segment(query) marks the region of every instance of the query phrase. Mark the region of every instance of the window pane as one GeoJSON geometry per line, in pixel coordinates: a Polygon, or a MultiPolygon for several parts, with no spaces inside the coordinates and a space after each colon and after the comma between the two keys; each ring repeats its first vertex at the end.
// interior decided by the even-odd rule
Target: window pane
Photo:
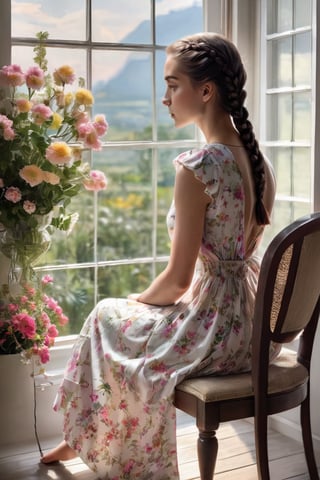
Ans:
{"type": "Polygon", "coordinates": [[[311,85],[312,62],[311,55],[311,31],[306,33],[295,35],[294,44],[294,86],[305,85],[311,85]]]}
{"type": "Polygon", "coordinates": [[[94,193],[82,191],[80,195],[73,197],[67,211],[73,213],[78,213],[79,217],[73,228],[71,233],[67,234],[66,232],[57,230],[53,232],[51,246],[39,265],[65,265],[69,263],[73,263],[94,262],[93,238],[94,232],[94,193]]]}
{"type": "Polygon", "coordinates": [[[34,0],[30,3],[25,0],[16,0],[11,3],[12,7],[12,36],[17,37],[36,37],[36,33],[40,31],[48,31],[50,39],[84,40],[86,36],[86,0],[34,0]]]}
{"type": "Polygon", "coordinates": [[[280,147],[267,148],[266,154],[273,164],[277,181],[277,194],[283,196],[293,196],[301,198],[309,199],[310,193],[311,171],[310,173],[310,148],[294,147],[290,148],[280,147]]]}
{"type": "Polygon", "coordinates": [[[107,190],[99,193],[98,226],[98,260],[102,261],[119,259],[152,256],[152,232],[153,228],[151,174],[152,176],[152,150],[141,150],[137,149],[127,150],[117,150],[113,149],[102,151],[94,157],[94,167],[106,172],[109,182],[107,190]]]}
{"type": "Polygon", "coordinates": [[[295,28],[297,28],[307,26],[311,26],[312,20],[312,0],[294,0],[295,18],[295,28]]]}
{"type": "Polygon", "coordinates": [[[302,93],[295,93],[293,96],[293,105],[294,123],[294,127],[293,134],[294,140],[309,140],[311,136],[312,121],[311,116],[311,92],[304,92],[302,93]]]}
{"type": "Polygon", "coordinates": [[[281,200],[276,200],[271,220],[271,226],[266,228],[258,253],[260,255],[262,255],[269,244],[276,234],[278,232],[296,219],[305,215],[309,214],[311,210],[311,203],[294,202],[281,200]]]}
{"type": "MultiPolygon", "coordinates": [[[[55,69],[66,64],[70,65],[74,70],[78,78],[79,77],[86,78],[86,53],[84,49],[55,48],[51,47],[47,47],[48,70],[51,75],[55,69]]],[[[28,47],[16,46],[12,48],[12,63],[17,63],[24,69],[34,65],[34,56],[33,47],[28,47]]],[[[73,83],[76,87],[77,82],[73,83]]],[[[67,85],[66,88],[70,88],[67,85]]]]}
{"type": "Polygon", "coordinates": [[[59,304],[62,308],[64,312],[69,318],[69,323],[63,328],[59,327],[59,331],[60,335],[67,335],[79,332],[85,319],[92,309],[94,305],[94,268],[79,268],[74,269],[47,271],[44,273],[50,273],[54,279],[52,296],[59,304]]]}
{"type": "Polygon", "coordinates": [[[273,227],[275,231],[278,231],[286,225],[290,224],[292,222],[296,219],[305,215],[309,214],[311,210],[311,203],[307,202],[306,203],[300,202],[294,202],[282,200],[276,200],[273,216],[273,227]]]}
{"type": "Polygon", "coordinates": [[[140,0],[136,3],[131,0],[118,0],[115,2],[101,2],[101,0],[92,0],[92,39],[96,42],[121,43],[140,44],[146,44],[151,43],[152,39],[151,30],[151,4],[150,0],[140,0]]]}
{"type": "Polygon", "coordinates": [[[126,297],[131,293],[138,293],[144,290],[150,283],[152,279],[152,266],[149,264],[142,264],[126,265],[121,265],[114,267],[107,266],[99,268],[98,273],[98,301],[104,298],[117,297],[126,297]]]}
{"type": "Polygon", "coordinates": [[[156,2],[156,43],[160,45],[167,45],[184,36],[203,31],[202,6],[202,0],[183,0],[185,1],[156,2]]]}
{"type": "Polygon", "coordinates": [[[105,114],[110,126],[107,139],[111,141],[132,140],[152,140],[152,76],[151,54],[146,52],[112,51],[104,51],[100,50],[92,52],[92,80],[95,102],[94,111],[105,114]]]}
{"type": "Polygon", "coordinates": [[[267,96],[267,114],[268,118],[273,120],[267,123],[267,140],[297,141],[298,140],[309,140],[311,133],[311,96],[310,92],[297,92],[292,94],[290,93],[273,94],[267,96]]]}
{"type": "Polygon", "coordinates": [[[285,93],[283,94],[273,94],[267,96],[267,117],[268,119],[266,136],[267,134],[267,140],[276,140],[291,141],[292,137],[292,95],[289,93],[285,93]]]}
{"type": "Polygon", "coordinates": [[[268,42],[268,83],[267,88],[290,87],[292,86],[292,40],[290,36],[289,38],[279,39],[272,40],[268,42]]]}
{"type": "Polygon", "coordinates": [[[293,15],[292,4],[293,0],[267,0],[268,15],[267,30],[268,34],[287,31],[293,29],[293,15]]]}

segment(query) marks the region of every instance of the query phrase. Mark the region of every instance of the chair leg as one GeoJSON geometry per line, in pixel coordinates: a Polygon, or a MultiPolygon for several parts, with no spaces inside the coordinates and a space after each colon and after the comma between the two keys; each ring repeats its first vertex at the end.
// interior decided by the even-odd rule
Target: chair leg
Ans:
{"type": "Polygon", "coordinates": [[[301,406],[300,415],[304,448],[305,455],[307,463],[310,479],[315,480],[319,480],[318,470],[315,459],[314,452],[312,436],[310,412],[310,397],[308,392],[306,399],[302,402],[301,406]]]}
{"type": "Polygon", "coordinates": [[[215,431],[207,432],[209,431],[199,431],[198,444],[198,459],[199,463],[200,475],[201,480],[213,480],[213,478],[217,456],[218,448],[218,442],[215,431]]]}
{"type": "Polygon", "coordinates": [[[262,414],[258,415],[256,413],[255,420],[255,438],[256,458],[258,478],[260,480],[270,480],[269,464],[268,453],[268,437],[267,439],[268,431],[268,418],[266,414],[262,414]]]}

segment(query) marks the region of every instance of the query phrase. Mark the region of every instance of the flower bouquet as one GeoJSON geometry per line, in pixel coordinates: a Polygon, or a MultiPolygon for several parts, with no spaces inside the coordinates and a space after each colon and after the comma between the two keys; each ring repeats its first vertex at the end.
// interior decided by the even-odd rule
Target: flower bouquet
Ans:
{"type": "Polygon", "coordinates": [[[94,101],[92,93],[84,87],[84,81],[80,78],[74,90],[73,85],[76,81],[76,75],[70,66],[64,65],[55,69],[52,74],[48,74],[45,41],[49,36],[45,31],[37,35],[39,43],[34,49],[34,65],[23,72],[19,65],[8,65],[0,68],[0,251],[10,260],[8,280],[0,286],[0,354],[23,352],[26,358],[35,353],[44,363],[48,357],[47,349],[52,345],[57,332],[55,324],[63,324],[66,318],[58,305],[43,292],[46,283],[40,282],[33,269],[42,254],[49,249],[53,230],[58,229],[69,233],[78,218],[78,213],[68,211],[69,201],[83,189],[97,191],[107,188],[107,181],[103,172],[91,169],[89,164],[83,161],[83,153],[87,150],[101,150],[102,138],[107,132],[108,126],[104,115],[97,115],[91,120],[90,111],[94,101]]]}
{"type": "Polygon", "coordinates": [[[59,333],[57,327],[66,325],[68,318],[59,305],[47,292],[48,287],[53,281],[52,276],[46,275],[42,278],[40,287],[36,288],[29,284],[23,284],[21,294],[9,297],[9,301],[0,305],[0,355],[5,354],[9,354],[20,353],[24,362],[28,362],[32,356],[36,356],[37,360],[43,364],[47,363],[50,359],[49,348],[54,345],[55,339],[59,333]]]}
{"type": "Polygon", "coordinates": [[[44,41],[49,37],[45,31],[38,34],[39,44],[35,49],[35,64],[23,72],[19,65],[3,66],[0,70],[0,237],[2,232],[0,249],[11,261],[14,267],[18,265],[26,280],[30,274],[30,269],[40,254],[47,250],[50,244],[50,231],[54,228],[70,232],[79,215],[67,211],[71,198],[79,193],[82,188],[96,191],[106,188],[107,182],[104,173],[96,170],[91,170],[88,163],[83,162],[82,155],[85,150],[101,150],[101,139],[107,131],[108,126],[104,115],[97,115],[91,121],[90,110],[94,101],[92,93],[84,87],[84,81],[80,79],[74,92],[69,89],[76,79],[73,69],[68,64],[55,69],[52,75],[48,73],[44,41]]]}

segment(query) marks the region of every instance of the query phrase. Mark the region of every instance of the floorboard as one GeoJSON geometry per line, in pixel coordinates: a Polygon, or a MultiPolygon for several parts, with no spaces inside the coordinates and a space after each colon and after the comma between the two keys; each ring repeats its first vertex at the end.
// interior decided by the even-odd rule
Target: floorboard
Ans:
{"type": "MultiPolygon", "coordinates": [[[[243,420],[222,424],[217,433],[219,444],[219,450],[214,480],[257,480],[253,428],[252,423],[243,420]]],[[[20,446],[15,452],[0,452],[0,480],[97,480],[96,476],[78,459],[49,466],[42,465],[39,461],[39,452],[36,443],[34,445],[20,446]]],[[[269,431],[269,440],[270,475],[272,480],[311,480],[308,474],[302,445],[298,442],[273,431],[269,431]]],[[[193,419],[178,411],[177,432],[177,438],[180,480],[200,480],[196,451],[197,431],[193,419]]],[[[50,448],[58,441],[55,439],[43,445],[43,450],[50,448]]]]}

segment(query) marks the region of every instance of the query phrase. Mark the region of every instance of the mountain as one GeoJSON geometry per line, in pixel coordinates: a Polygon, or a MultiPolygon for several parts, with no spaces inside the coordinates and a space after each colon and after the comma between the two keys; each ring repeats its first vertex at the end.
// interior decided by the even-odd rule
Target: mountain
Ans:
{"type": "MultiPolygon", "coordinates": [[[[165,15],[160,15],[156,17],[156,43],[159,45],[166,45],[181,37],[185,36],[186,34],[195,33],[202,30],[202,8],[199,6],[193,6],[185,9],[173,10],[165,15]]],[[[141,38],[148,38],[148,33],[150,30],[150,21],[144,21],[134,30],[126,36],[123,40],[124,43],[141,43],[141,38]]]]}
{"type": "MultiPolygon", "coordinates": [[[[143,123],[150,124],[151,112],[152,84],[151,55],[132,52],[122,69],[112,78],[106,82],[101,81],[93,86],[93,91],[96,101],[95,110],[106,114],[110,124],[123,128],[143,127],[143,123]],[[119,101],[123,106],[119,107],[119,101]]],[[[195,33],[202,30],[202,9],[199,5],[180,10],[172,11],[165,15],[157,16],[156,21],[156,45],[164,46],[179,38],[191,33],[195,33]]],[[[156,54],[156,68],[157,104],[161,101],[165,88],[163,77],[163,67],[165,59],[165,52],[160,50],[156,54]]],[[[147,38],[150,31],[150,22],[143,21],[121,41],[132,45],[141,43],[141,38],[147,38]]]]}

